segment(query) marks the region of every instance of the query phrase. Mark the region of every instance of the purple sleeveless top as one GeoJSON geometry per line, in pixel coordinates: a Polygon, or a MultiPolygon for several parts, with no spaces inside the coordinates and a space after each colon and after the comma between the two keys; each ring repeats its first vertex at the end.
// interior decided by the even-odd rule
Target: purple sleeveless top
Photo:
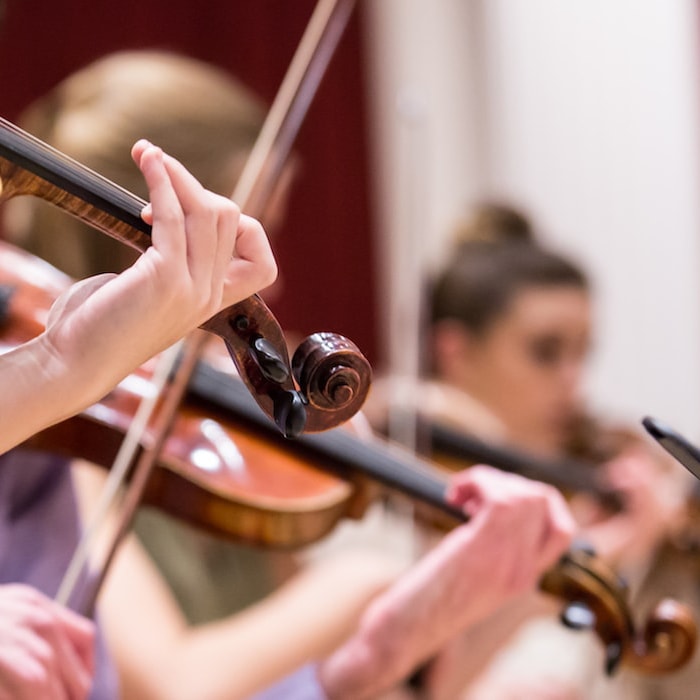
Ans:
{"type": "MultiPolygon", "coordinates": [[[[0,456],[0,583],[27,583],[50,597],[54,597],[78,541],[79,527],[76,503],[67,460],[47,453],[17,449],[0,456]]],[[[90,696],[91,700],[114,700],[119,697],[117,675],[107,653],[104,641],[98,629],[95,653],[95,678],[90,696]]]]}
{"type": "Polygon", "coordinates": [[[327,697],[323,691],[316,677],[316,670],[314,664],[310,664],[301,668],[297,671],[266,690],[254,696],[251,700],[327,700],[327,697]]]}

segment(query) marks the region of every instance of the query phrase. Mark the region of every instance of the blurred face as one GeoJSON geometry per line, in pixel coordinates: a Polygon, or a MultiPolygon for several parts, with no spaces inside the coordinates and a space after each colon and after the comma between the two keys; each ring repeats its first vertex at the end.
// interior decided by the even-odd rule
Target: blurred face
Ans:
{"type": "Polygon", "coordinates": [[[451,331],[462,335],[452,343],[453,358],[443,365],[443,379],[463,389],[482,403],[503,422],[512,443],[541,454],[554,454],[561,449],[578,404],[582,372],[589,348],[591,317],[590,299],[585,291],[572,287],[532,287],[520,292],[503,315],[494,320],[484,332],[475,336],[460,327],[451,331]]]}

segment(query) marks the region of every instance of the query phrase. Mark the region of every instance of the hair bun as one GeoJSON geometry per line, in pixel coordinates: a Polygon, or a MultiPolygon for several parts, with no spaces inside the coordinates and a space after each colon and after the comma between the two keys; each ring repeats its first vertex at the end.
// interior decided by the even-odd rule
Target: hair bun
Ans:
{"type": "Polygon", "coordinates": [[[455,238],[455,242],[458,246],[470,242],[484,242],[496,244],[535,244],[535,236],[532,224],[525,214],[517,209],[507,205],[491,202],[478,204],[470,218],[457,227],[455,238]]]}

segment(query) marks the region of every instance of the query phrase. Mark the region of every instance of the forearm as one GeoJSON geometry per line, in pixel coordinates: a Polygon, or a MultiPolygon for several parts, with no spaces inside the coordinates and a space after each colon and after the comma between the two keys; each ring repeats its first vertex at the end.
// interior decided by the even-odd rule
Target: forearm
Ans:
{"type": "Polygon", "coordinates": [[[159,346],[152,346],[146,341],[136,341],[126,350],[119,350],[119,334],[126,334],[127,324],[118,324],[113,317],[110,321],[113,326],[109,332],[96,328],[93,339],[90,334],[67,351],[62,347],[56,348],[50,330],[2,355],[0,366],[0,416],[2,420],[2,430],[0,434],[0,453],[4,452],[45,428],[66,419],[99,400],[148,357],[154,354],[159,346]]]}
{"type": "Polygon", "coordinates": [[[43,338],[39,337],[3,355],[0,365],[0,415],[2,419],[2,430],[0,434],[0,454],[22,442],[33,434],[53,423],[62,420],[81,408],[88,397],[88,386],[74,375],[69,376],[58,358],[51,353],[43,338]]]}
{"type": "Polygon", "coordinates": [[[232,618],[190,632],[184,653],[194,671],[193,678],[209,677],[198,689],[198,697],[231,699],[231,668],[226,659],[237,658],[240,662],[237,673],[239,685],[247,676],[247,687],[240,697],[248,697],[251,691],[265,687],[313,660],[327,656],[351,635],[369,601],[384,589],[397,576],[398,568],[394,562],[359,553],[355,555],[342,555],[306,570],[265,601],[232,618]],[[201,669],[209,666],[212,672],[201,673],[201,669]]]}
{"type": "MultiPolygon", "coordinates": [[[[330,700],[356,700],[375,697],[379,693],[389,690],[410,676],[413,671],[432,656],[450,637],[453,631],[451,623],[439,619],[446,598],[451,593],[441,586],[439,575],[428,585],[417,579],[405,579],[385,594],[376,599],[367,610],[355,635],[329,657],[319,664],[318,673],[321,684],[330,700]]],[[[468,626],[479,618],[479,608],[469,596],[464,596],[464,603],[460,612],[460,626],[468,626]]]]}
{"type": "Polygon", "coordinates": [[[505,477],[486,467],[475,467],[453,483],[455,499],[469,505],[472,517],[469,523],[456,528],[396,583],[369,606],[354,637],[319,666],[319,678],[330,700],[369,698],[391,688],[440,651],[444,644],[525,592],[533,590],[542,571],[553,563],[571,538],[573,521],[560,495],[548,487],[514,477],[505,477]]]}
{"type": "MultiPolygon", "coordinates": [[[[381,611],[368,624],[364,624],[357,633],[333,654],[319,663],[317,673],[320,684],[329,700],[369,700],[392,691],[405,681],[436,652],[439,645],[422,639],[418,625],[407,628],[404,622],[386,611],[381,611]]],[[[405,618],[409,616],[408,612],[400,617],[405,618]]]]}
{"type": "Polygon", "coordinates": [[[350,635],[368,601],[387,586],[397,573],[397,567],[385,558],[370,559],[368,555],[344,556],[308,570],[260,604],[232,617],[196,628],[186,627],[156,570],[134,541],[130,539],[115,564],[102,597],[101,608],[112,651],[120,667],[125,696],[154,700],[175,700],[195,697],[208,700],[247,698],[312,660],[326,656],[350,635]],[[137,629],[133,623],[135,617],[143,623],[137,629]],[[134,600],[138,600],[138,609],[134,610],[134,600]]]}

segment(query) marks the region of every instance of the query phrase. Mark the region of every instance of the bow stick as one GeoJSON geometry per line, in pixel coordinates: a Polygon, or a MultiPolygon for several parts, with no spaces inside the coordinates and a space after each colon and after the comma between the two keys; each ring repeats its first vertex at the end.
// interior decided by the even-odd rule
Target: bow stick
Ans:
{"type": "MultiPolygon", "coordinates": [[[[88,591],[78,605],[72,606],[79,612],[89,615],[93,612],[97,596],[119,544],[128,531],[158,455],[164,444],[204,344],[204,333],[197,330],[182,342],[182,353],[164,353],[155,374],[161,377],[173,376],[167,384],[161,402],[151,399],[143,408],[129,430],[106,485],[95,517],[85,532],[63,579],[56,599],[65,605],[74,595],[81,573],[85,568],[92,543],[106,517],[139,449],[144,449],[137,462],[121,506],[115,531],[88,591]],[[144,447],[142,439],[158,402],[159,406],[154,435],[150,445],[144,447]],[[179,366],[173,374],[178,354],[179,366]]],[[[307,110],[350,17],[355,0],[319,0],[232,196],[244,212],[254,216],[260,215],[280,175],[307,110]]],[[[276,421],[286,433],[302,432],[297,426],[303,413],[302,399],[293,397],[274,410],[276,421]]],[[[255,296],[236,305],[236,320],[254,318],[254,307],[264,303],[255,296]]],[[[218,334],[217,325],[230,323],[231,315],[221,312],[202,327],[218,334]]],[[[271,357],[272,370],[279,366],[281,359],[271,357]]]]}

